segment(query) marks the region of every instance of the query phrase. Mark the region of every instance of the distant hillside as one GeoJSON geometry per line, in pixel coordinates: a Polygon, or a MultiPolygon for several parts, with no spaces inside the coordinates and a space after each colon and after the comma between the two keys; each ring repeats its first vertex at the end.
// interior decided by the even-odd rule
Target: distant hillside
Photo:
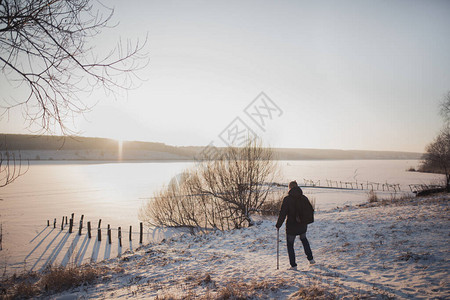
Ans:
{"type": "MultiPolygon", "coordinates": [[[[47,136],[24,135],[0,134],[0,151],[5,152],[6,150],[9,152],[20,153],[22,159],[37,160],[103,160],[107,161],[126,160],[192,160],[202,151],[203,147],[193,146],[179,147],[167,145],[163,143],[131,141],[124,141],[121,146],[117,140],[101,138],[73,137],[47,136]]],[[[276,148],[274,149],[277,160],[322,160],[327,159],[331,160],[358,159],[420,159],[423,155],[420,153],[381,151],[343,150],[309,149],[276,148]]]]}
{"type": "Polygon", "coordinates": [[[422,153],[405,152],[387,151],[378,151],[356,150],[347,150],[325,149],[303,149],[281,148],[276,149],[276,151],[281,160],[322,160],[331,159],[336,160],[359,159],[421,159],[422,153]]]}

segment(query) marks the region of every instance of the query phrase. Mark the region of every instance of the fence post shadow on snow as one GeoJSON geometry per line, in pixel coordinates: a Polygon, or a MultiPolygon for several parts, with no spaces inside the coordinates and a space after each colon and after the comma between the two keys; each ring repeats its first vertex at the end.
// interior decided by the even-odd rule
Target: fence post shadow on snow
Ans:
{"type": "Polygon", "coordinates": [[[48,226],[44,227],[32,240],[31,239],[29,243],[31,243],[39,237],[43,232],[47,230],[48,226]]]}
{"type": "MultiPolygon", "coordinates": [[[[26,261],[34,252],[35,251],[38,249],[45,240],[54,230],[55,229],[50,229],[46,236],[43,237],[39,242],[30,252],[25,258],[24,260],[26,261]]],[[[30,241],[30,243],[31,243],[39,237],[48,227],[45,227],[37,236],[30,241]]]]}
{"type": "Polygon", "coordinates": [[[24,268],[28,260],[32,265],[30,271],[36,270],[41,271],[52,265],[59,264],[66,267],[70,262],[76,265],[81,265],[84,261],[95,262],[110,259],[112,254],[116,255],[111,246],[116,243],[116,234],[111,232],[117,230],[117,256],[120,257],[125,251],[133,251],[133,240],[139,238],[139,245],[143,244],[144,240],[143,223],[139,222],[139,231],[133,233],[133,226],[129,226],[128,238],[129,242],[129,249],[123,245],[125,234],[121,226],[116,229],[112,229],[109,223],[106,229],[107,239],[103,239],[102,245],[102,237],[101,218],[98,222],[97,236],[93,235],[91,221],[86,221],[86,229],[83,233],[84,221],[84,215],[81,215],[78,228],[75,228],[74,219],[75,215],[73,212],[70,217],[65,216],[58,218],[54,218],[47,220],[45,225],[29,243],[35,244],[34,248],[24,257],[24,268]],[[91,244],[91,238],[95,240],[91,244]],[[103,255],[99,254],[101,250],[103,255]],[[49,221],[52,220],[53,224],[49,221]]]}
{"type": "MultiPolygon", "coordinates": [[[[63,237],[53,249],[48,258],[46,262],[44,262],[42,267],[41,270],[43,270],[47,265],[51,265],[56,257],[62,249],[64,245],[68,239],[70,235],[70,233],[66,232],[66,233],[63,237]]],[[[30,270],[32,271],[36,268],[47,251],[50,250],[51,246],[57,239],[62,232],[63,231],[59,231],[56,236],[52,239],[45,249],[36,261],[33,266],[30,270]]]]}

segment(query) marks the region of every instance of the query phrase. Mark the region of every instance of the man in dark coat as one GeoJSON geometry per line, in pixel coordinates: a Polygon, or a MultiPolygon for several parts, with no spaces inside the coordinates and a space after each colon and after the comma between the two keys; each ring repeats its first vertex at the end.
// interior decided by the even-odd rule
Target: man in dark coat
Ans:
{"type": "Polygon", "coordinates": [[[297,266],[295,257],[294,244],[295,239],[298,234],[303,245],[304,251],[310,264],[315,264],[309,242],[306,237],[307,224],[297,222],[296,215],[296,201],[299,201],[303,194],[302,190],[298,185],[296,181],[291,181],[289,184],[289,190],[288,195],[283,200],[277,223],[276,224],[277,230],[281,227],[287,215],[286,228],[286,233],[287,247],[291,269],[296,270],[297,266]]]}

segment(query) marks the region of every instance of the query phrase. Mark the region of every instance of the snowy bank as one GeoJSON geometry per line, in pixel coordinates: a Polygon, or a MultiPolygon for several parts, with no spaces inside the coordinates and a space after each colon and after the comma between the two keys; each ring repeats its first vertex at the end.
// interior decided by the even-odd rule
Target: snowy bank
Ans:
{"type": "Polygon", "coordinates": [[[316,222],[309,226],[308,235],[317,264],[309,266],[298,239],[295,246],[299,271],[290,271],[285,243],[284,226],[280,235],[280,269],[276,270],[276,240],[275,217],[262,218],[251,228],[193,236],[186,234],[126,252],[121,257],[95,264],[100,268],[109,270],[94,283],[52,297],[56,299],[105,298],[180,299],[198,298],[208,299],[240,297],[267,298],[300,298],[306,295],[317,295],[316,299],[337,297],[347,299],[358,297],[411,299],[450,298],[449,273],[449,195],[435,195],[430,197],[416,198],[389,203],[347,207],[316,213],[316,222]]]}

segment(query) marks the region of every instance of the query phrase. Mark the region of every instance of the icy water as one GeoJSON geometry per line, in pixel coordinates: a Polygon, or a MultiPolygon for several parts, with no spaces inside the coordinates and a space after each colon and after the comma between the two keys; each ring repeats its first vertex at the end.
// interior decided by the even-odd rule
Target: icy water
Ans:
{"type": "MultiPolygon", "coordinates": [[[[27,173],[12,184],[0,190],[0,220],[3,232],[3,249],[0,253],[0,267],[8,272],[26,269],[39,270],[50,264],[65,263],[75,263],[104,260],[119,255],[128,249],[135,249],[138,245],[138,209],[157,191],[185,169],[195,165],[188,162],[105,163],[32,162],[27,173]],[[96,230],[92,239],[88,239],[85,230],[78,236],[77,231],[80,215],[84,215],[85,227],[87,221],[91,221],[93,228],[97,228],[98,220],[102,218],[102,229],[110,224],[113,229],[113,245],[106,244],[106,230],[103,231],[103,239],[100,243],[96,241],[96,230]],[[67,225],[61,231],[61,220],[63,216],[69,216],[75,214],[75,233],[69,234],[67,225]],[[117,230],[118,226],[122,227],[124,239],[124,247],[118,247],[117,230]],[[132,242],[128,241],[129,226],[133,226],[132,242]],[[56,217],[57,226],[53,229],[53,221],[56,217]],[[51,226],[47,227],[47,219],[51,226]]],[[[408,184],[435,183],[444,178],[438,175],[406,172],[409,167],[416,167],[419,162],[412,160],[348,160],[344,161],[280,161],[281,174],[278,181],[284,183],[295,179],[300,185],[304,185],[304,179],[326,186],[328,180],[339,182],[380,183],[399,184],[403,192],[409,192],[408,184]]],[[[367,190],[358,190],[354,191],[316,188],[302,188],[308,196],[315,199],[318,210],[326,210],[339,206],[367,201],[367,190]]],[[[155,230],[146,230],[145,242],[161,238],[165,233],[155,230]]],[[[380,192],[380,195],[389,197],[394,191],[380,192]]]]}

